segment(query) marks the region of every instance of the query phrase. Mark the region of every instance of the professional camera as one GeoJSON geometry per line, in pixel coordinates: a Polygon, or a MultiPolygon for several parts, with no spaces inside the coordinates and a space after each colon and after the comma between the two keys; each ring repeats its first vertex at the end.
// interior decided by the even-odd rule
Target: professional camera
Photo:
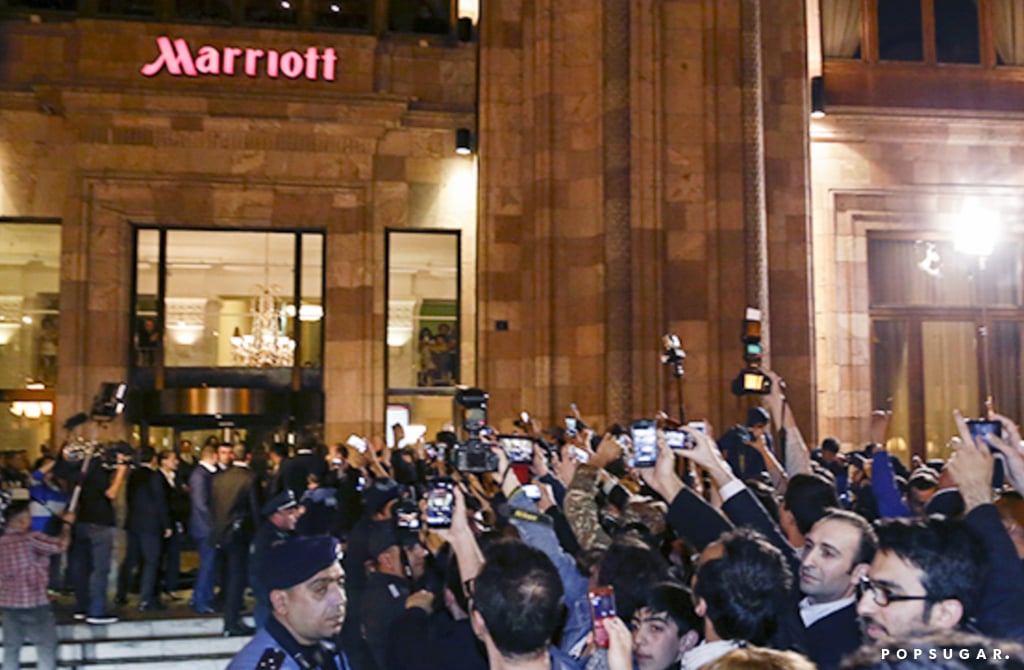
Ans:
{"type": "Polygon", "coordinates": [[[455,397],[456,409],[461,411],[463,428],[468,436],[465,442],[458,444],[450,451],[450,462],[455,469],[464,473],[479,473],[494,472],[498,470],[498,456],[491,450],[490,446],[482,441],[480,436],[487,424],[487,403],[489,396],[485,391],[477,388],[465,388],[458,391],[455,397]]]}
{"type": "Polygon", "coordinates": [[[123,383],[106,382],[101,384],[100,391],[94,399],[90,415],[95,421],[109,421],[122,414],[125,408],[125,400],[127,393],[127,385],[123,383]]]}
{"type": "Polygon", "coordinates": [[[662,336],[662,342],[663,352],[661,355],[661,362],[665,365],[671,366],[674,377],[679,378],[684,375],[683,362],[686,357],[686,352],[682,349],[679,337],[675,333],[670,333],[662,336]]]}
{"type": "Polygon", "coordinates": [[[741,338],[744,348],[743,357],[746,365],[732,384],[732,392],[738,396],[755,394],[760,395],[766,395],[771,392],[772,384],[771,378],[761,370],[764,351],[761,341],[762,335],[761,311],[753,308],[747,308],[741,338]]]}
{"type": "Polygon", "coordinates": [[[487,425],[487,404],[489,397],[488,393],[478,388],[460,388],[457,392],[455,398],[456,408],[461,411],[462,426],[470,438],[479,437],[480,431],[487,425]]]}
{"type": "Polygon", "coordinates": [[[82,438],[77,438],[63,445],[62,452],[62,462],[74,467],[81,467],[86,460],[90,460],[107,469],[113,469],[124,464],[133,468],[136,464],[136,452],[128,442],[121,441],[100,443],[82,438]]]}

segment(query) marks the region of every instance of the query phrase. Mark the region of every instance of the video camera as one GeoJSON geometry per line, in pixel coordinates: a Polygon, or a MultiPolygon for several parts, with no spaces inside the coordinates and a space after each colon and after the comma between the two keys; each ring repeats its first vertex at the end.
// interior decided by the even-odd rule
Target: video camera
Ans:
{"type": "Polygon", "coordinates": [[[467,439],[449,451],[451,465],[457,470],[464,473],[477,473],[497,472],[499,465],[498,456],[491,450],[490,446],[482,441],[480,436],[487,423],[487,402],[490,396],[484,391],[477,388],[463,388],[458,390],[455,397],[456,410],[460,411],[462,416],[462,426],[467,435],[467,439]]]}
{"type": "Polygon", "coordinates": [[[100,391],[94,399],[90,414],[92,419],[100,422],[112,420],[124,412],[127,392],[127,385],[122,383],[105,382],[101,384],[100,391]]]}
{"type": "Polygon", "coordinates": [[[89,459],[106,469],[112,470],[119,466],[135,467],[137,463],[136,452],[130,443],[124,441],[108,442],[97,442],[78,438],[65,444],[62,450],[62,461],[73,467],[81,467],[84,462],[89,459]]]}
{"type": "Polygon", "coordinates": [[[761,310],[753,308],[747,308],[741,338],[744,347],[743,356],[746,365],[732,383],[732,393],[738,396],[749,395],[766,395],[772,392],[772,380],[761,368],[764,352],[761,342],[762,336],[761,310]]]}
{"type": "Polygon", "coordinates": [[[671,367],[673,376],[680,379],[684,375],[683,362],[686,357],[686,352],[682,349],[679,337],[675,333],[670,333],[662,336],[662,342],[663,352],[661,355],[661,363],[671,367]]]}

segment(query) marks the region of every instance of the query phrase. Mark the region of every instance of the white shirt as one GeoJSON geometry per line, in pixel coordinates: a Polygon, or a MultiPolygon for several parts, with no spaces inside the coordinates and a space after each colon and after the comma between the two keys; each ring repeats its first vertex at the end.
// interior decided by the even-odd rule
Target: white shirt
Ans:
{"type": "Polygon", "coordinates": [[[199,464],[210,473],[213,474],[219,472],[219,468],[213,464],[209,464],[201,460],[199,464]]]}
{"type": "Polygon", "coordinates": [[[711,642],[704,642],[683,654],[681,661],[681,666],[682,670],[696,670],[720,658],[734,649],[738,648],[739,644],[731,640],[720,640],[711,642]]]}
{"type": "Polygon", "coordinates": [[[808,597],[803,598],[798,605],[801,618],[805,627],[809,627],[818,621],[835,612],[855,602],[856,598],[853,595],[839,600],[816,604],[812,604],[808,597]]]}

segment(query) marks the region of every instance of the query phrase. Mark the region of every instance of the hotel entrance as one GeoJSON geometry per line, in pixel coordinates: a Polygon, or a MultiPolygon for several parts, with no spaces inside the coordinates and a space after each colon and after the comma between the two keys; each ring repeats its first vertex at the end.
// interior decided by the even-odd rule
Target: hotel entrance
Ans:
{"type": "Polygon", "coordinates": [[[255,444],[323,433],[323,328],[324,232],[304,230],[288,231],[218,230],[136,227],[134,237],[135,272],[132,295],[133,311],[129,369],[130,390],[129,419],[136,427],[140,442],[170,447],[187,438],[200,444],[212,434],[225,441],[248,440],[255,444]]]}

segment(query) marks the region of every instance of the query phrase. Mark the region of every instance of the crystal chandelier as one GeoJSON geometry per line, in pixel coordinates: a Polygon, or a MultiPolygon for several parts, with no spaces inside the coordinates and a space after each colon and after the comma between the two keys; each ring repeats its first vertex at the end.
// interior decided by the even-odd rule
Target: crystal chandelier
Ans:
{"type": "Polygon", "coordinates": [[[271,289],[260,287],[253,315],[253,325],[251,334],[242,335],[237,326],[231,339],[235,363],[247,367],[291,367],[294,363],[295,340],[281,333],[280,311],[277,307],[277,301],[271,289]]]}

